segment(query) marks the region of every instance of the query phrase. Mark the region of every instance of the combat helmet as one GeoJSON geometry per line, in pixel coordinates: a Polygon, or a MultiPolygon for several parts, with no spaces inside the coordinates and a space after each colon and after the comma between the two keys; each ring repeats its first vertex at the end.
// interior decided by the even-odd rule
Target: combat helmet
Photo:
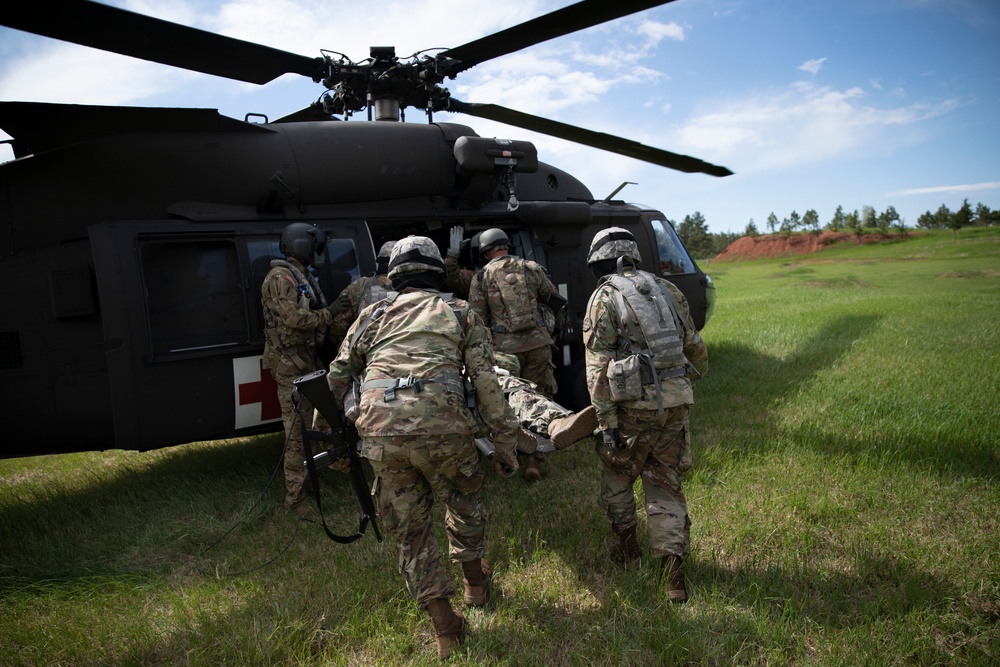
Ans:
{"type": "Polygon", "coordinates": [[[302,222],[296,222],[286,226],[282,232],[279,243],[279,250],[287,257],[293,257],[308,266],[320,267],[325,262],[327,238],[325,232],[315,224],[302,222]]]}
{"type": "Polygon", "coordinates": [[[395,239],[383,243],[376,257],[376,273],[382,275],[386,274],[388,270],[391,252],[396,243],[395,239]]]}
{"type": "Polygon", "coordinates": [[[412,273],[438,273],[444,276],[445,272],[445,266],[438,247],[430,238],[422,236],[408,236],[395,243],[391,251],[388,268],[389,268],[388,277],[393,280],[402,275],[412,273]]]}
{"type": "Polygon", "coordinates": [[[591,244],[587,259],[587,264],[592,267],[595,263],[605,260],[616,260],[622,257],[628,257],[637,265],[641,262],[641,258],[636,240],[633,234],[624,228],[616,227],[610,227],[596,234],[591,244]]]}
{"type": "Polygon", "coordinates": [[[480,256],[484,256],[490,250],[502,246],[510,248],[511,244],[510,240],[504,231],[498,228],[492,228],[481,232],[479,240],[479,250],[480,256]]]}

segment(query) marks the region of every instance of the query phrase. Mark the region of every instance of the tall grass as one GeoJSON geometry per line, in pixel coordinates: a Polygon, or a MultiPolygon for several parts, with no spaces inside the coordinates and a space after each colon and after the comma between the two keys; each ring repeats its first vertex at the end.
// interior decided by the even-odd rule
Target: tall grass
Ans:
{"type": "MultiPolygon", "coordinates": [[[[799,259],[712,265],[720,303],[705,332],[712,372],[699,384],[692,421],[696,458],[686,489],[694,522],[688,572],[691,600],[682,606],[668,604],[654,562],[632,571],[616,568],[606,559],[611,537],[597,503],[598,459],[584,447],[552,454],[537,485],[488,476],[484,496],[491,513],[489,556],[496,568],[493,596],[485,610],[469,609],[470,632],[452,664],[499,665],[882,665],[997,664],[1000,653],[1000,232],[990,229],[925,235],[887,245],[828,249],[799,259]]],[[[409,599],[396,568],[395,546],[369,536],[350,546],[335,545],[315,523],[298,523],[280,508],[282,478],[267,486],[282,451],[279,436],[189,445],[150,453],[114,451],[0,461],[0,665],[272,665],[437,665],[430,623],[409,599]]],[[[354,532],[357,517],[345,478],[327,473],[324,506],[334,532],[354,532]]]]}

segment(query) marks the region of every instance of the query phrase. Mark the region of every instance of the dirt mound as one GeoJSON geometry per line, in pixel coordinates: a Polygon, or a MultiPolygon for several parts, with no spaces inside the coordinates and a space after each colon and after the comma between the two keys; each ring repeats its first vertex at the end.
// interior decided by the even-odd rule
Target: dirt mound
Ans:
{"type": "Polygon", "coordinates": [[[785,235],[776,234],[753,236],[744,236],[730,244],[723,252],[713,258],[712,262],[719,262],[782,257],[810,254],[836,243],[864,244],[884,241],[895,235],[866,234],[859,237],[852,233],[824,231],[818,234],[813,233],[785,235]]]}

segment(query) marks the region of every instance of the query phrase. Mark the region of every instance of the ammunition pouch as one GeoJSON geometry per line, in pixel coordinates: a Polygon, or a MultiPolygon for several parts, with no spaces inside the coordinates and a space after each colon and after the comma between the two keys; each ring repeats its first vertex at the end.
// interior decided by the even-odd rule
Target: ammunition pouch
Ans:
{"type": "Polygon", "coordinates": [[[622,359],[609,361],[607,373],[612,401],[619,402],[641,400],[643,396],[643,386],[652,384],[656,386],[657,393],[659,393],[660,383],[665,380],[689,375],[690,369],[686,366],[681,366],[665,369],[656,369],[651,358],[644,354],[632,354],[622,359]]]}
{"type": "Polygon", "coordinates": [[[611,398],[616,403],[641,400],[643,396],[643,370],[648,370],[639,355],[630,355],[622,359],[609,362],[607,370],[611,398]]]}

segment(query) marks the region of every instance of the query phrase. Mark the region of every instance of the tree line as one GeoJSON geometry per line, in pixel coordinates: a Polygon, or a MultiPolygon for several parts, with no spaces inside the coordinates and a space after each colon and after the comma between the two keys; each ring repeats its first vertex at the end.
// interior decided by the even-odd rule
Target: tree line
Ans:
{"type": "MultiPolygon", "coordinates": [[[[891,232],[906,233],[908,229],[906,222],[891,204],[882,213],[867,205],[860,210],[845,212],[843,206],[838,205],[831,219],[823,225],[816,209],[809,209],[802,215],[793,210],[788,217],[779,220],[775,213],[771,212],[766,221],[767,233],[788,236],[797,232],[809,232],[818,234],[823,230],[838,232],[850,232],[859,236],[865,233],[876,233],[887,234],[891,232]]],[[[686,216],[675,229],[691,255],[697,258],[712,257],[722,252],[733,242],[743,236],[757,236],[761,233],[752,217],[742,233],[724,232],[715,233],[709,232],[705,217],[699,212],[686,216]]],[[[956,234],[962,227],[1000,225],[1000,209],[991,209],[980,202],[973,207],[966,198],[958,211],[951,212],[943,203],[935,212],[927,211],[918,217],[915,228],[926,229],[952,229],[956,234]]]]}

